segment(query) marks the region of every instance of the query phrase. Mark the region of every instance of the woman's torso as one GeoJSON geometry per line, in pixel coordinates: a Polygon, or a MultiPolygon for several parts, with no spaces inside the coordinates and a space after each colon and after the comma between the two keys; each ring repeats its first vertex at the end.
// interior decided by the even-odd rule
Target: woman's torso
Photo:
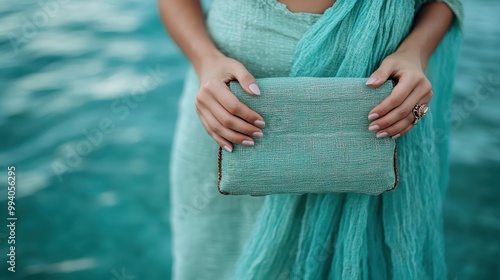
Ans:
{"type": "Polygon", "coordinates": [[[276,0],[286,5],[289,10],[293,12],[305,12],[309,13],[322,14],[337,1],[335,0],[276,0]]]}
{"type": "Polygon", "coordinates": [[[263,77],[271,77],[288,76],[293,61],[293,57],[296,45],[302,36],[322,15],[320,14],[298,12],[293,14],[285,5],[275,0],[213,0],[206,19],[207,29],[218,49],[228,56],[235,59],[244,64],[247,68],[256,78],[263,77]]]}

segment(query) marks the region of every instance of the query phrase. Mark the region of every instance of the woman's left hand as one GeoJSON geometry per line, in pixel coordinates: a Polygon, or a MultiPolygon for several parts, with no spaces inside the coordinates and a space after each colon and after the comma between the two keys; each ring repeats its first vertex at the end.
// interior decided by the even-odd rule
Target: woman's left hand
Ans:
{"type": "Polygon", "coordinates": [[[370,112],[368,118],[371,122],[368,130],[375,133],[377,138],[391,137],[395,139],[405,134],[413,128],[415,117],[413,114],[413,109],[417,103],[426,104],[430,102],[433,93],[431,84],[424,74],[424,67],[419,55],[415,53],[407,51],[398,51],[387,57],[366,83],[368,87],[376,88],[380,86],[390,78],[395,80],[397,84],[390,95],[370,112]]]}

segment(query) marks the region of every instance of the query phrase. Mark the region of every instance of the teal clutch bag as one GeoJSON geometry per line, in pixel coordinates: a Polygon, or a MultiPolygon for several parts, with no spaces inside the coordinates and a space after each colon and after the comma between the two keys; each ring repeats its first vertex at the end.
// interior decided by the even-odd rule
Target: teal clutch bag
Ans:
{"type": "Polygon", "coordinates": [[[235,81],[230,82],[229,87],[238,99],[264,118],[266,125],[263,129],[263,139],[254,139],[255,144],[252,148],[235,144],[232,153],[219,148],[218,163],[219,174],[218,183],[219,192],[226,195],[251,195],[325,193],[358,193],[376,195],[395,189],[398,183],[397,156],[397,142],[389,138],[377,139],[374,133],[368,131],[369,121],[367,117],[369,112],[392,92],[393,86],[390,80],[375,90],[367,87],[365,78],[285,77],[281,78],[262,78],[257,80],[262,95],[258,96],[251,96],[244,92],[239,83],[235,81]]]}

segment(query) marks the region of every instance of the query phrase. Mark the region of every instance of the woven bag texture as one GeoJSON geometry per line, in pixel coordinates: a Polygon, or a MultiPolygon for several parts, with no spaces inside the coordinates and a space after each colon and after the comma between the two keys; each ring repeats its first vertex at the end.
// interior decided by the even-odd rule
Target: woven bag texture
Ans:
{"type": "Polygon", "coordinates": [[[255,146],[250,147],[235,145],[232,153],[220,150],[219,167],[219,191],[224,194],[243,195],[263,195],[285,193],[301,194],[306,193],[338,193],[351,192],[377,195],[394,188],[397,183],[397,168],[395,164],[396,142],[389,138],[377,139],[374,133],[368,131],[369,121],[367,117],[369,112],[386,97],[391,93],[393,87],[390,81],[375,90],[365,85],[366,78],[279,77],[281,78],[259,78],[257,82],[262,92],[261,96],[251,96],[244,92],[239,83],[235,81],[230,82],[230,89],[242,102],[260,114],[266,122],[263,139],[255,139],[255,146]]]}

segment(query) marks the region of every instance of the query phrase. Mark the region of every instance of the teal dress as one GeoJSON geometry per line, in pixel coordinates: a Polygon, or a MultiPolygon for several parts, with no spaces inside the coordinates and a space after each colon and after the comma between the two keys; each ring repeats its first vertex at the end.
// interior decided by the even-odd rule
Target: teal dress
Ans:
{"type": "MultiPolygon", "coordinates": [[[[352,194],[304,195],[277,195],[262,197],[220,195],[217,190],[217,158],[218,146],[206,132],[195,111],[194,101],[200,84],[191,67],[186,76],[185,85],[179,105],[179,113],[171,160],[171,187],[173,263],[173,279],[446,279],[441,222],[441,203],[446,183],[447,137],[435,141],[434,132],[441,128],[447,136],[447,125],[442,118],[429,115],[420,125],[398,141],[402,150],[398,160],[402,182],[395,193],[373,196],[352,194]],[[432,139],[427,142],[418,141],[422,137],[432,139]]],[[[394,51],[401,40],[409,33],[415,10],[423,3],[418,2],[380,1],[339,1],[322,15],[306,13],[292,13],[282,4],[273,0],[213,0],[206,18],[207,29],[217,47],[226,55],[239,61],[256,77],[307,76],[339,76],[366,77],[371,74],[385,57],[394,51]]],[[[458,50],[457,40],[461,21],[460,2],[448,1],[458,19],[429,64],[428,76],[433,83],[435,95],[442,93],[431,106],[449,107],[454,64],[458,50]],[[450,78],[436,80],[444,72],[450,78]]]]}

